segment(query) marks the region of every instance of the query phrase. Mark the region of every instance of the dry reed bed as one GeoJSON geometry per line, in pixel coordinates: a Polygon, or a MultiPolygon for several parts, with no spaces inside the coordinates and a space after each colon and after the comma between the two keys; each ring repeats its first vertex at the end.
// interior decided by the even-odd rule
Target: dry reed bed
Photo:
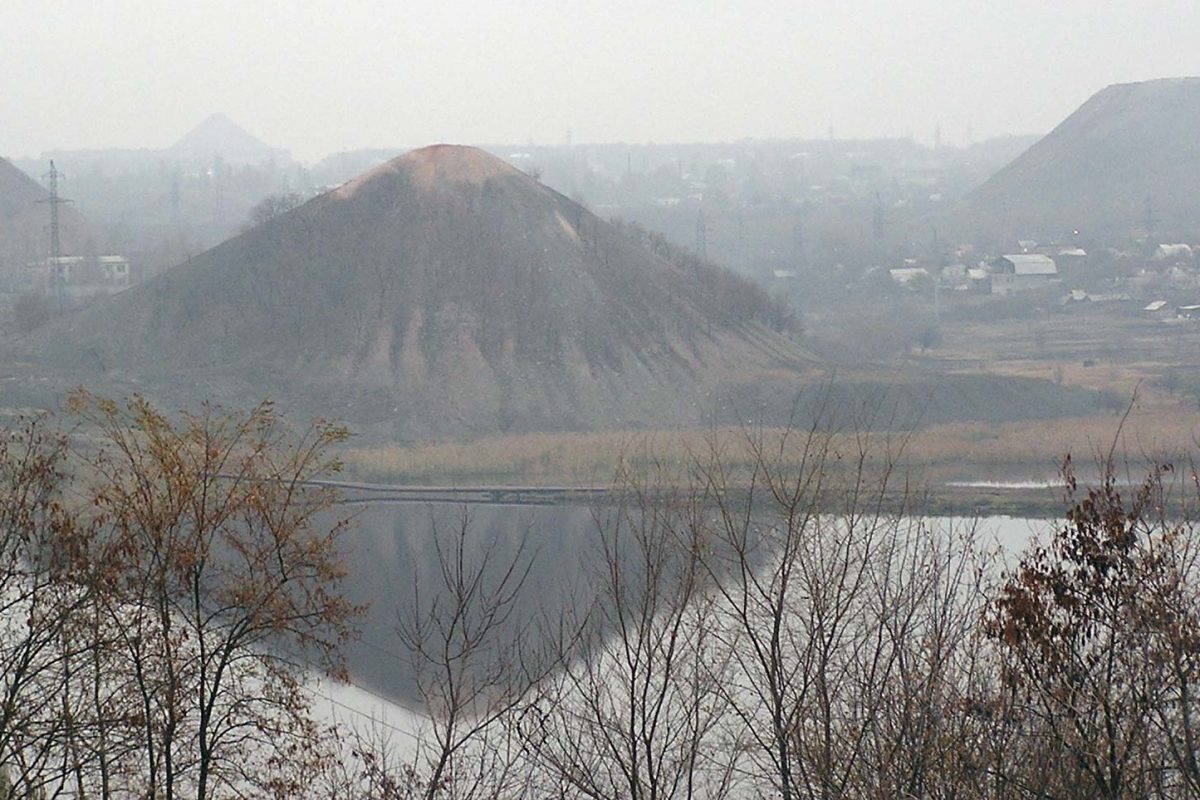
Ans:
{"type": "MultiPolygon", "coordinates": [[[[677,470],[719,448],[728,463],[739,469],[753,462],[749,442],[757,437],[786,463],[800,457],[805,439],[804,431],[791,431],[781,451],[782,429],[747,430],[725,428],[707,431],[568,433],[545,433],[481,438],[471,442],[348,448],[342,454],[348,474],[367,480],[437,484],[607,485],[621,462],[642,468],[658,465],[677,470]]],[[[974,471],[1000,470],[1046,474],[1068,454],[1084,463],[1108,451],[1117,437],[1116,457],[1140,463],[1148,458],[1181,462],[1200,452],[1200,414],[1184,405],[1157,404],[1133,407],[1121,428],[1121,416],[1112,414],[999,424],[955,423],[933,426],[912,432],[880,432],[869,436],[873,463],[894,459],[903,466],[929,471],[935,476],[961,477],[974,471]]],[[[842,461],[855,459],[863,437],[847,433],[833,436],[828,444],[842,461]]]]}

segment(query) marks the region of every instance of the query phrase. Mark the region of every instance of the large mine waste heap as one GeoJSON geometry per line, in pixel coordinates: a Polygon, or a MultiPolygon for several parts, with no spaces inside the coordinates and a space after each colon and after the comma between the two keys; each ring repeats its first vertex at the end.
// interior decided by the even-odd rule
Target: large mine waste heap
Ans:
{"type": "Polygon", "coordinates": [[[475,148],[441,145],[412,151],[118,296],[50,325],[20,346],[22,357],[82,381],[180,398],[206,396],[239,403],[269,394],[291,408],[310,409],[399,437],[460,436],[502,431],[690,425],[713,421],[743,388],[765,380],[791,379],[813,364],[790,333],[788,312],[752,284],[666,244],[659,236],[608,223],[504,162],[475,148]]]}
{"type": "Polygon", "coordinates": [[[1109,86],[1096,94],[1058,126],[975,191],[955,217],[955,227],[1009,237],[1040,237],[1051,239],[1079,236],[1089,239],[1125,235],[1132,229],[1148,227],[1171,231],[1195,231],[1200,214],[1200,196],[1194,190],[1200,179],[1200,78],[1174,78],[1109,86]]]}

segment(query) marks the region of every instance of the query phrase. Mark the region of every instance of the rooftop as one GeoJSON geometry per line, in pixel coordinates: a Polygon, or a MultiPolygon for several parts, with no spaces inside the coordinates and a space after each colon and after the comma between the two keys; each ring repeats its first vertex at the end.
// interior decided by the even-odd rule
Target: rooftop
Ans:
{"type": "Polygon", "coordinates": [[[1038,254],[1005,254],[1001,259],[1011,264],[1016,275],[1026,275],[1030,276],[1041,275],[1057,275],[1057,268],[1054,261],[1047,256],[1038,254]]]}

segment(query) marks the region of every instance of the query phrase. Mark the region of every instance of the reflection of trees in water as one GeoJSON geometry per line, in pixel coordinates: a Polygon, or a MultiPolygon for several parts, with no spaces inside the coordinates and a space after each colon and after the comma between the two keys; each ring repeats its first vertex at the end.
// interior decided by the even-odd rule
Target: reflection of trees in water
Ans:
{"type": "MultiPolygon", "coordinates": [[[[438,537],[446,547],[460,531],[464,507],[455,505],[381,504],[366,508],[356,519],[356,528],[349,538],[347,593],[356,604],[370,604],[361,627],[361,639],[349,646],[347,661],[354,681],[410,708],[420,705],[410,661],[397,637],[400,622],[413,614],[415,580],[426,595],[439,579],[438,537]]],[[[592,615],[592,634],[574,654],[581,658],[603,647],[612,629],[614,597],[596,601],[596,581],[603,578],[605,555],[622,556],[622,551],[606,552],[616,511],[578,506],[529,507],[481,505],[468,508],[467,557],[473,558],[490,548],[491,562],[483,567],[484,580],[495,583],[517,558],[529,569],[503,627],[512,632],[535,621],[558,620],[565,615],[579,621],[594,601],[607,604],[600,614],[592,615]]],[[[755,539],[745,554],[748,565],[760,569],[775,557],[774,546],[756,529],[747,532],[755,539]]],[[[620,581],[632,583],[645,578],[646,562],[626,551],[620,581]]],[[[720,510],[713,506],[708,512],[715,517],[720,510]]]]}
{"type": "MultiPolygon", "coordinates": [[[[868,468],[866,436],[846,447],[815,431],[800,444],[806,459],[785,459],[761,440],[752,440],[753,463],[735,476],[719,453],[695,463],[684,482],[622,484],[621,504],[538,519],[535,511],[480,529],[479,549],[432,548],[446,588],[484,621],[494,607],[509,625],[504,575],[525,574],[520,542],[554,543],[569,548],[531,562],[525,612],[540,611],[559,623],[557,640],[501,634],[480,650],[454,627],[434,630],[427,664],[440,667],[438,645],[498,677],[482,684],[453,669],[421,676],[429,723],[405,778],[410,791],[431,798],[446,791],[456,796],[721,797],[1181,797],[1195,794],[1195,691],[1199,549],[1191,510],[1195,487],[1170,484],[1174,470],[1162,465],[1142,485],[1125,485],[1108,465],[1099,488],[1084,492],[1067,468],[1068,515],[1014,562],[1003,563],[973,520],[931,520],[920,515],[919,498],[899,472],[868,468]],[[483,592],[462,591],[487,573],[486,564],[498,569],[483,592]],[[1176,516],[1166,511],[1179,491],[1187,495],[1176,516]],[[491,667],[516,665],[512,684],[491,667]],[[493,724],[473,728],[481,710],[493,724]]],[[[425,580],[433,534],[408,542],[412,569],[425,580]]],[[[454,601],[446,614],[415,619],[455,620],[454,601]]]]}
{"type": "MultiPolygon", "coordinates": [[[[350,646],[347,660],[355,681],[409,706],[417,703],[417,691],[407,656],[396,639],[399,617],[412,611],[414,578],[425,588],[435,585],[439,569],[435,533],[447,545],[460,528],[462,508],[454,505],[383,504],[367,508],[357,519],[357,529],[349,538],[347,590],[355,602],[371,604],[363,623],[361,640],[350,646]]],[[[586,556],[593,548],[596,526],[589,508],[575,506],[547,507],[481,506],[471,508],[467,555],[474,556],[491,546],[494,558],[484,577],[493,581],[523,548],[529,562],[529,572],[507,624],[513,629],[544,612],[552,617],[572,600],[586,573],[586,556]]]]}

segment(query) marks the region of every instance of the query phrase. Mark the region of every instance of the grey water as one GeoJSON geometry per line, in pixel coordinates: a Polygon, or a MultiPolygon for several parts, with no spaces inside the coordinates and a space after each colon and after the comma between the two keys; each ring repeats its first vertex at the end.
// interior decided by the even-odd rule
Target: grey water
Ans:
{"type": "Polygon", "coordinates": [[[397,633],[401,615],[412,615],[419,594],[421,607],[427,608],[430,601],[447,602],[442,581],[438,547],[451,548],[460,528],[466,524],[466,569],[474,569],[485,552],[489,555],[483,572],[484,586],[497,586],[508,566],[515,562],[524,578],[510,625],[540,618],[551,619],[578,599],[578,587],[585,582],[595,550],[597,525],[592,508],[571,505],[529,506],[382,503],[363,506],[346,538],[348,573],[344,588],[351,601],[368,606],[360,622],[361,638],[347,647],[347,663],[354,682],[404,705],[415,702],[411,661],[397,633]]]}
{"type": "MultiPolygon", "coordinates": [[[[397,633],[401,615],[412,614],[418,592],[425,606],[431,601],[448,602],[440,576],[438,547],[450,548],[461,526],[467,525],[467,568],[472,568],[486,551],[485,585],[495,585],[507,567],[516,560],[521,570],[529,568],[513,616],[506,624],[516,626],[535,619],[551,621],[586,602],[586,586],[603,563],[598,524],[603,523],[605,511],[577,505],[530,506],[381,503],[362,506],[346,539],[348,574],[343,588],[352,601],[368,607],[360,622],[361,637],[347,648],[347,663],[353,682],[403,706],[417,705],[411,661],[397,633]]],[[[977,525],[979,546],[998,548],[1009,562],[1048,529],[1046,520],[999,517],[977,519],[945,518],[926,520],[931,526],[977,525]]]]}

